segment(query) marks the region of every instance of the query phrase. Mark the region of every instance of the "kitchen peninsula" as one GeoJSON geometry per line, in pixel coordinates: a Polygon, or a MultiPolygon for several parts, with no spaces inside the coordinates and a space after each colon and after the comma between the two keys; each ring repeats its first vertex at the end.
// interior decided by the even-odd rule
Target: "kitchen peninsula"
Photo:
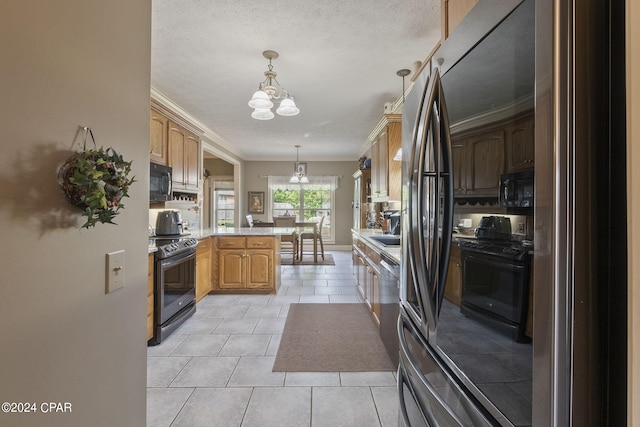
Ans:
{"type": "Polygon", "coordinates": [[[210,266],[209,270],[210,276],[206,278],[206,273],[201,269],[203,277],[197,277],[197,295],[201,297],[209,293],[221,294],[228,293],[242,293],[253,294],[276,293],[280,285],[281,245],[281,235],[291,235],[296,229],[280,227],[246,228],[215,228],[192,232],[190,236],[198,239],[201,244],[209,245],[210,249],[208,257],[210,266]]]}

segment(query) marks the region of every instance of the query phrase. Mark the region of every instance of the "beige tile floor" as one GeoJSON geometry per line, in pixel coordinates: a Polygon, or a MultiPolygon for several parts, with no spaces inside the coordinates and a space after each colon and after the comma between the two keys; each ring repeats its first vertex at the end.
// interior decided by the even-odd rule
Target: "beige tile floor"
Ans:
{"type": "Polygon", "coordinates": [[[268,427],[272,426],[353,427],[398,426],[398,407],[394,372],[334,372],[324,373],[296,372],[284,373],[271,371],[290,303],[346,303],[361,302],[352,274],[351,254],[347,251],[332,251],[336,266],[282,266],[282,285],[277,295],[210,295],[201,300],[194,315],[172,335],[158,346],[148,348],[147,397],[147,426],[214,426],[268,427]]]}

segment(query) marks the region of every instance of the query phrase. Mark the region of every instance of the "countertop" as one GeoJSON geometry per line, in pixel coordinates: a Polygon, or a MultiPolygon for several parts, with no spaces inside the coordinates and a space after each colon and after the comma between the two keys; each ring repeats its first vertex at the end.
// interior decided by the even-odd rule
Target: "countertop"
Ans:
{"type": "MultiPolygon", "coordinates": [[[[200,239],[215,236],[279,236],[292,234],[296,229],[292,227],[256,227],[252,228],[246,227],[232,228],[221,227],[198,230],[189,230],[180,236],[176,236],[175,239],[191,238],[200,239]]],[[[154,240],[157,238],[151,237],[149,240],[149,255],[157,250],[154,240]]],[[[166,239],[171,239],[171,237],[162,237],[166,239]]]]}
{"type": "Polygon", "coordinates": [[[390,258],[395,261],[400,265],[401,253],[401,245],[393,246],[389,245],[389,246],[383,244],[373,239],[368,238],[373,235],[380,235],[384,233],[379,229],[352,229],[352,232],[357,234],[359,238],[361,238],[367,242],[371,246],[380,252],[386,254],[390,258]]]}

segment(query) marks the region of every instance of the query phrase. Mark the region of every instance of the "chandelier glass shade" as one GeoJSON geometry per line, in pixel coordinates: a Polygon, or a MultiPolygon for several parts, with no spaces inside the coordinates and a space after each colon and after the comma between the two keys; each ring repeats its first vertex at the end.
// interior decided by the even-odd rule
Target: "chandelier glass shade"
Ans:
{"type": "Polygon", "coordinates": [[[271,110],[274,105],[273,100],[281,100],[280,104],[276,110],[276,113],[283,116],[293,116],[299,114],[300,110],[297,107],[292,97],[290,97],[287,90],[280,86],[276,78],[277,74],[273,69],[271,61],[279,56],[277,52],[270,50],[263,51],[263,56],[269,60],[268,70],[264,72],[265,80],[260,83],[258,89],[253,95],[248,104],[254,110],[251,115],[254,119],[263,120],[270,120],[275,116],[271,110]]]}
{"type": "Polygon", "coordinates": [[[296,149],[296,161],[294,165],[294,172],[291,178],[290,177],[289,183],[301,183],[299,184],[309,183],[309,179],[306,175],[306,163],[300,163],[298,159],[298,154],[300,145],[295,145],[296,149]]]}

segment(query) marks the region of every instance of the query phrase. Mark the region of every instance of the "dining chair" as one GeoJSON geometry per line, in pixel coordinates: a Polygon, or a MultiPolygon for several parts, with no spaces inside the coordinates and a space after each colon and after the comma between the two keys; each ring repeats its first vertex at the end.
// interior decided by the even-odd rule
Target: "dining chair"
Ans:
{"type": "Polygon", "coordinates": [[[249,227],[252,228],[253,226],[253,219],[252,215],[246,215],[246,220],[249,227]]]}
{"type": "Polygon", "coordinates": [[[325,259],[324,254],[324,250],[322,236],[322,227],[325,217],[326,216],[321,216],[318,222],[314,226],[312,230],[304,230],[298,233],[298,237],[299,261],[302,261],[304,250],[304,240],[311,240],[313,244],[313,248],[314,262],[318,263],[317,262],[318,248],[319,243],[321,251],[321,256],[323,260],[325,259]]]}
{"type": "Polygon", "coordinates": [[[290,249],[292,256],[292,263],[294,263],[298,257],[298,239],[297,233],[295,229],[295,216],[282,216],[278,217],[273,217],[273,227],[282,227],[293,228],[292,234],[288,235],[281,235],[281,244],[283,244],[282,249],[290,249]]]}

